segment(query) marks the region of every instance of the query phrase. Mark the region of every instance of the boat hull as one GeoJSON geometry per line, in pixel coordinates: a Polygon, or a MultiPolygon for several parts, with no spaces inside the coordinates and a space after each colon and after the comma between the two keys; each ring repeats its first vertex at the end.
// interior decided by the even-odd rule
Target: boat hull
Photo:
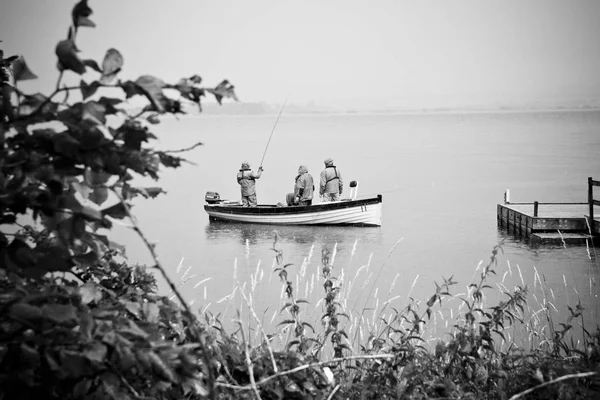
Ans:
{"type": "Polygon", "coordinates": [[[280,207],[273,205],[259,205],[255,207],[244,207],[240,205],[222,204],[208,204],[203,207],[211,220],[233,221],[243,223],[252,223],[282,225],[325,225],[348,226],[381,226],[382,214],[382,196],[378,195],[377,197],[353,200],[344,200],[336,202],[314,204],[310,206],[296,206],[280,207]]]}

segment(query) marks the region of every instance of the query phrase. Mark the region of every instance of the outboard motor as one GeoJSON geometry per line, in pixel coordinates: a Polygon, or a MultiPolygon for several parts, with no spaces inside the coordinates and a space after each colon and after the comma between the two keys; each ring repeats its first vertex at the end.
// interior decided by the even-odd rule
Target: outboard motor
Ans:
{"type": "Polygon", "coordinates": [[[215,192],[208,191],[205,195],[205,201],[209,204],[217,204],[221,202],[220,196],[219,193],[215,192]]]}

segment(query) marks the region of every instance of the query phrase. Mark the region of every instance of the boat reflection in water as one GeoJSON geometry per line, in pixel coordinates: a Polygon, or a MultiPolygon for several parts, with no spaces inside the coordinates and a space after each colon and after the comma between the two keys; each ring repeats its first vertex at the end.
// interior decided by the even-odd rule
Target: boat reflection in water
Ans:
{"type": "Polygon", "coordinates": [[[246,223],[239,223],[227,221],[220,221],[210,220],[205,229],[207,241],[224,242],[235,238],[242,245],[248,244],[255,245],[265,243],[272,244],[277,232],[279,244],[295,244],[299,247],[305,247],[314,244],[338,244],[338,250],[342,247],[353,246],[356,240],[369,247],[380,247],[382,240],[382,234],[379,228],[328,226],[306,226],[284,225],[273,225],[246,223]]]}

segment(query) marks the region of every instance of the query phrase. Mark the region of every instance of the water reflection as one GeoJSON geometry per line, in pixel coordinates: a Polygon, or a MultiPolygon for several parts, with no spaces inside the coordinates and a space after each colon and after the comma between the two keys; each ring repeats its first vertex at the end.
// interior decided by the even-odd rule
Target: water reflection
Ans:
{"type": "Polygon", "coordinates": [[[355,241],[359,238],[362,243],[381,244],[382,240],[381,228],[375,227],[346,227],[324,226],[277,226],[273,225],[216,221],[211,221],[205,226],[206,240],[222,241],[228,239],[238,239],[241,244],[255,244],[274,240],[276,232],[281,243],[287,243],[303,245],[315,243],[338,243],[338,245],[355,241]]]}
{"type": "Polygon", "coordinates": [[[549,258],[556,261],[565,260],[572,260],[583,257],[593,264],[598,262],[597,254],[589,249],[590,242],[586,247],[586,243],[531,243],[529,239],[509,232],[505,229],[497,227],[497,240],[506,253],[519,257],[526,257],[536,265],[541,261],[549,258]],[[577,257],[571,259],[568,257],[577,257]]]}

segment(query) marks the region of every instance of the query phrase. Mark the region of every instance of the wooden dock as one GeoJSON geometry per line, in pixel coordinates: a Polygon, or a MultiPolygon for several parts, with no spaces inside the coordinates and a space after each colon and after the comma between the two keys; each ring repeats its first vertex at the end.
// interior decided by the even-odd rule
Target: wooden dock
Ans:
{"type": "Polygon", "coordinates": [[[505,199],[504,204],[497,204],[497,221],[499,227],[516,236],[527,240],[532,244],[583,244],[600,243],[600,219],[595,217],[594,206],[600,206],[600,201],[594,199],[593,186],[600,186],[600,181],[596,181],[589,177],[588,182],[588,202],[583,203],[561,203],[525,202],[511,203],[509,191],[505,192],[505,199]]]}

